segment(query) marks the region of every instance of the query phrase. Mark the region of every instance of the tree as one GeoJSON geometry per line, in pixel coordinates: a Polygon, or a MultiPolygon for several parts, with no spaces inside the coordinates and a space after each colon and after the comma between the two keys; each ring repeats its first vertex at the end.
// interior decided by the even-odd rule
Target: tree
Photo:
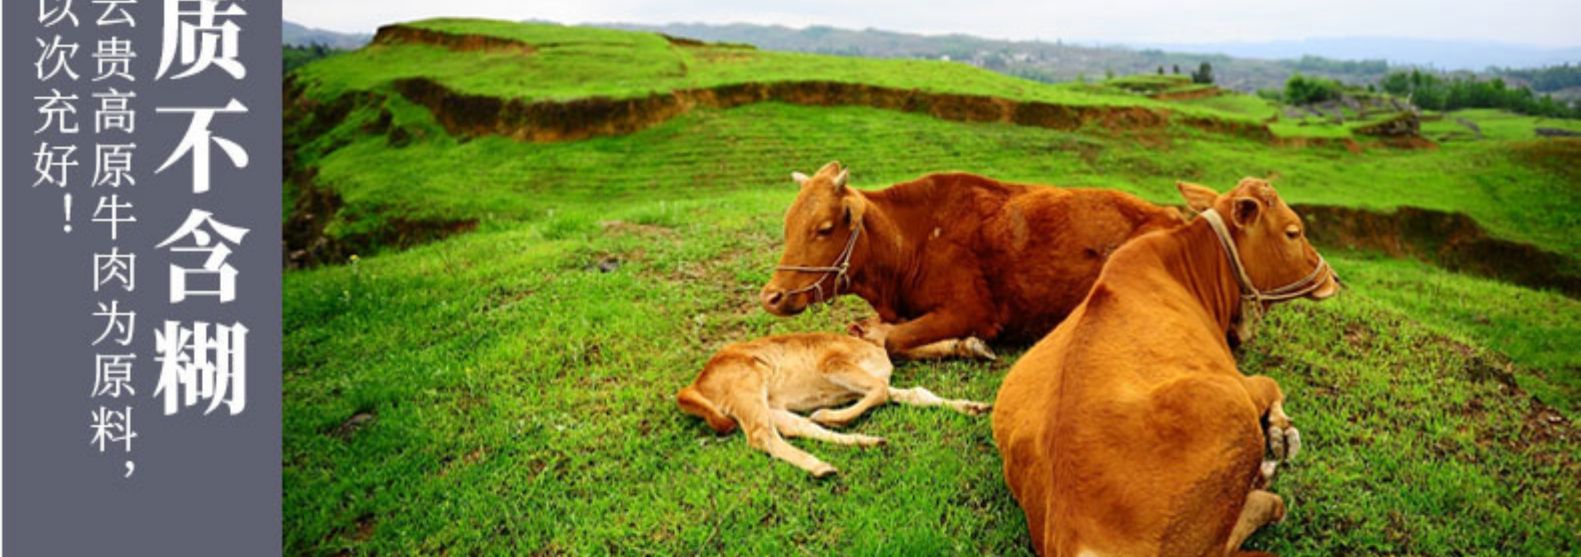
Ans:
{"type": "Polygon", "coordinates": [[[1172,64],[1172,73],[1175,75],[1179,75],[1181,72],[1180,68],[1178,64],[1174,64],[1173,66],[1172,64]]]}
{"type": "Polygon", "coordinates": [[[1309,77],[1294,73],[1287,81],[1283,99],[1290,104],[1307,104],[1316,103],[1338,98],[1342,87],[1337,81],[1315,77],[1309,77]]]}
{"type": "Polygon", "coordinates": [[[1157,74],[1160,75],[1164,75],[1165,73],[1164,68],[1161,64],[1157,69],[1157,74]]]}
{"type": "Polygon", "coordinates": [[[1214,82],[1211,64],[1205,61],[1201,63],[1198,70],[1191,75],[1193,83],[1210,84],[1214,82]]]}

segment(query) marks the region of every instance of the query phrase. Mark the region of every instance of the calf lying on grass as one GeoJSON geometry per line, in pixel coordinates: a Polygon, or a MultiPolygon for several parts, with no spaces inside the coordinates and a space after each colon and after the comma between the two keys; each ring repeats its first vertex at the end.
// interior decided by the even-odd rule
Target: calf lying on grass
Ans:
{"type": "Polygon", "coordinates": [[[947,406],[970,416],[986,413],[991,406],[979,402],[943,399],[922,387],[900,389],[889,387],[892,365],[884,349],[858,338],[828,333],[806,333],[770,337],[729,345],[712,357],[696,380],[676,394],[682,411],[703,418],[718,434],[730,433],[740,424],[751,446],[821,477],[836,473],[836,468],[785,441],[783,437],[806,437],[845,445],[874,446],[886,443],[881,437],[831,432],[822,426],[838,427],[852,421],[870,409],[889,400],[920,406],[947,406]],[[835,411],[828,408],[855,400],[853,404],[835,411]],[[796,413],[814,411],[809,417],[796,413]]]}

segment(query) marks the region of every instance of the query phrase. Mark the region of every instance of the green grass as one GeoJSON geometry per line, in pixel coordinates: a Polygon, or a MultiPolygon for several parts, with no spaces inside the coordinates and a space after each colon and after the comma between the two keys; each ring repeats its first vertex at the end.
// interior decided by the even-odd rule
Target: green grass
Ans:
{"type": "Polygon", "coordinates": [[[1403,205],[1467,212],[1501,237],[1548,246],[1571,255],[1581,254],[1581,237],[1572,233],[1581,222],[1574,208],[1581,196],[1570,177],[1527,165],[1504,144],[1448,144],[1437,150],[1372,149],[1359,155],[1340,148],[1272,148],[1258,141],[1185,129],[1174,130],[1166,137],[1074,133],[1001,124],[965,124],[942,121],[921,115],[855,107],[823,108],[765,103],[721,111],[700,110],[630,135],[552,144],[527,144],[493,136],[461,143],[444,136],[393,150],[381,136],[365,136],[323,158],[318,179],[345,197],[349,213],[364,220],[349,225],[353,231],[376,226],[387,216],[529,220],[540,218],[553,208],[590,201],[623,201],[702,196],[743,188],[777,190],[791,189],[790,171],[810,171],[833,159],[850,165],[855,183],[880,187],[933,171],[968,170],[1010,180],[1123,189],[1160,203],[1178,203],[1175,180],[1190,180],[1224,187],[1245,176],[1278,175],[1277,185],[1288,201],[1389,209],[1403,205]]]}
{"type": "Polygon", "coordinates": [[[1476,134],[1469,128],[1460,123],[1461,118],[1478,126],[1484,139],[1503,140],[1526,140],[1538,138],[1534,129],[1540,127],[1562,129],[1581,132],[1581,121],[1570,119],[1541,118],[1517,114],[1495,109],[1465,109],[1443,113],[1440,119],[1424,122],[1422,126],[1422,135],[1432,138],[1443,138],[1453,140],[1473,140],[1476,134]]]}
{"type": "Polygon", "coordinates": [[[406,24],[449,32],[492,35],[515,39],[538,47],[535,53],[500,52],[459,54],[441,47],[424,45],[375,45],[308,66],[301,73],[315,95],[327,97],[349,91],[376,90],[399,78],[422,76],[432,78],[456,90],[473,94],[528,100],[564,100],[595,96],[625,98],[684,89],[705,88],[735,83],[814,80],[859,83],[936,92],[996,96],[1016,100],[1081,105],[1165,106],[1142,96],[1095,92],[1083,87],[1047,84],[1012,77],[958,63],[918,60],[882,60],[756,50],[722,46],[687,47],[673,45],[657,34],[606,30],[548,24],[521,24],[479,20],[437,19],[406,24]]]}
{"type": "MultiPolygon", "coordinates": [[[[425,108],[388,97],[316,137],[294,137],[295,164],[344,201],[327,229],[333,238],[377,231],[414,219],[477,219],[477,231],[405,250],[379,249],[347,264],[288,272],[284,278],[284,545],[288,554],[1028,554],[1023,517],[1004,486],[987,419],[901,406],[880,407],[850,429],[890,439],[885,449],[863,450],[797,441],[843,471],[825,482],[749,449],[739,435],[720,438],[674,407],[673,392],[691,380],[711,353],[727,343],[783,332],[839,329],[870,311],[855,298],[789,320],[771,317],[753,299],[779,255],[780,217],[796,191],[788,176],[838,158],[859,187],[878,187],[934,170],[968,170],[1020,181],[1119,188],[1158,202],[1177,203],[1177,178],[1225,187],[1242,176],[1272,176],[1287,201],[1383,209],[1406,205],[1467,213],[1500,237],[1581,256],[1578,144],[1505,135],[1428,150],[1292,148],[1181,126],[1143,132],[1095,128],[1072,131],[939,121],[923,115],[854,107],[823,108],[769,103],[694,112],[630,135],[549,144],[449,137],[425,108]],[[369,132],[387,110],[393,133],[369,132]]],[[[1575,555],[1581,526],[1581,446],[1573,422],[1581,389],[1581,301],[1377,255],[1326,250],[1349,288],[1332,302],[1281,305],[1240,356],[1242,370],[1278,378],[1307,446],[1272,486],[1291,504],[1288,520],[1256,534],[1249,546],[1288,555],[1575,555]]],[[[320,89],[379,91],[398,75],[435,75],[518,98],[570,98],[757,77],[720,68],[692,68],[675,79],[660,76],[676,60],[690,64],[704,56],[651,35],[463,20],[432,20],[422,25],[557,44],[536,61],[418,47],[374,48],[314,62],[300,73],[320,89]]],[[[967,88],[1027,87],[1025,94],[1136,100],[1100,84],[1045,88],[951,64],[883,62],[756,53],[760,73],[775,79],[829,78],[967,88]]],[[[1020,351],[1011,348],[999,362],[902,364],[894,383],[926,386],[943,395],[989,400],[1020,351]]],[[[1258,120],[1269,105],[1227,95],[1163,105],[1258,120]]],[[[1478,117],[1512,129],[1537,123],[1497,113],[1478,117]]]]}
{"type": "MultiPolygon", "coordinates": [[[[540,551],[571,553],[915,553],[1026,554],[1025,525],[1003,485],[987,421],[936,410],[886,406],[853,427],[855,431],[889,437],[890,447],[867,451],[801,442],[843,470],[841,478],[821,483],[748,448],[740,436],[718,438],[674,408],[671,393],[692,378],[710,352],[729,342],[780,332],[835,329],[863,312],[858,301],[788,320],[772,318],[751,303],[775,258],[778,216],[790,193],[746,191],[683,202],[645,202],[562,214],[545,222],[480,233],[347,265],[286,275],[285,532],[289,553],[482,553],[540,551]],[[612,274],[589,270],[588,263],[613,256],[624,263],[612,274]],[[601,228],[593,218],[649,224],[645,227],[601,228]],[[348,434],[342,425],[361,412],[373,418],[348,434]]],[[[1399,304],[1394,281],[1422,276],[1439,290],[1421,298],[1472,303],[1511,288],[1414,264],[1334,255],[1334,263],[1352,284],[1346,294],[1327,304],[1297,303],[1275,310],[1261,337],[1245,348],[1244,370],[1278,377],[1309,443],[1299,462],[1283,469],[1274,487],[1293,502],[1291,519],[1255,537],[1252,545],[1292,555],[1484,552],[1563,554],[1575,548],[1578,447],[1560,440],[1533,441],[1522,431],[1531,403],[1475,371],[1500,359],[1480,347],[1500,344],[1500,330],[1459,326],[1452,312],[1419,324],[1399,304]]],[[[1016,354],[998,362],[901,365],[894,382],[925,385],[941,393],[988,400],[1016,354]]],[[[1504,299],[1497,317],[1512,330],[1545,330],[1548,313],[1581,314],[1576,301],[1527,295],[1504,299]]],[[[1527,353],[1515,365],[1543,362],[1527,353]]]]}

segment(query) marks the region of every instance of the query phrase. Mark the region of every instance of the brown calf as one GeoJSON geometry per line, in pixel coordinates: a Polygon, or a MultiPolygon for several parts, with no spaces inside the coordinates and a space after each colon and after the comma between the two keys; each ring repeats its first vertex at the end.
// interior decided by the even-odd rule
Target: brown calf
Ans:
{"type": "Polygon", "coordinates": [[[878,316],[853,326],[853,332],[884,345],[893,356],[914,359],[956,356],[993,357],[982,341],[1002,340],[1032,342],[1046,334],[1082,300],[1109,254],[1131,238],[1145,232],[1177,226],[1183,222],[1178,210],[1156,206],[1116,191],[1043,187],[1005,183],[968,173],[933,174],[879,191],[866,192],[847,187],[848,173],[832,162],[813,176],[794,174],[802,189],[785,216],[785,247],[779,268],[759,295],[764,309],[784,317],[845,293],[854,293],[871,304],[878,316]]]}
{"type": "Polygon", "coordinates": [[[783,437],[806,437],[845,445],[870,446],[884,444],[883,438],[833,432],[822,426],[838,427],[852,421],[870,409],[889,400],[920,406],[945,406],[975,416],[989,411],[989,405],[972,401],[943,399],[924,388],[899,389],[890,387],[891,363],[885,352],[873,344],[854,337],[825,333],[807,333],[769,337],[727,346],[712,357],[696,380],[676,394],[682,411],[703,418],[717,433],[731,433],[738,425],[745,431],[750,445],[821,477],[837,472],[834,467],[786,442],[783,437]],[[828,408],[853,401],[852,405],[834,411],[828,408]],[[797,412],[815,411],[805,418],[797,412]]]}
{"type": "Polygon", "coordinates": [[[1272,378],[1240,374],[1226,338],[1232,327],[1246,328],[1269,303],[1301,297],[1321,300],[1338,292],[1338,278],[1304,238],[1302,222],[1263,180],[1246,179],[1222,197],[1202,186],[1179,184],[1190,207],[1204,213],[1186,226],[1140,237],[1115,252],[1086,299],[1069,318],[1021,358],[1001,385],[992,424],[1009,486],[1025,512],[1034,547],[1043,556],[1236,555],[1244,539],[1262,525],[1283,518],[1284,502],[1265,488],[1278,461],[1294,456],[1300,437],[1283,409],[1283,394],[1272,378]]]}

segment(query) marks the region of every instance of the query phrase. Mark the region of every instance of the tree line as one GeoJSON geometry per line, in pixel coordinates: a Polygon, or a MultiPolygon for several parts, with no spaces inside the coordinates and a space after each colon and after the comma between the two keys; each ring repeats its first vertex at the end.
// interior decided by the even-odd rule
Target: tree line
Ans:
{"type": "Polygon", "coordinates": [[[1473,77],[1446,77],[1413,69],[1409,72],[1400,71],[1388,73],[1379,84],[1384,91],[1399,96],[1406,96],[1417,106],[1425,109],[1446,111],[1467,108],[1498,108],[1525,114],[1552,117],[1581,118],[1581,106],[1556,100],[1546,94],[1539,96],[1527,85],[1512,87],[1499,77],[1484,80],[1473,77]]]}

